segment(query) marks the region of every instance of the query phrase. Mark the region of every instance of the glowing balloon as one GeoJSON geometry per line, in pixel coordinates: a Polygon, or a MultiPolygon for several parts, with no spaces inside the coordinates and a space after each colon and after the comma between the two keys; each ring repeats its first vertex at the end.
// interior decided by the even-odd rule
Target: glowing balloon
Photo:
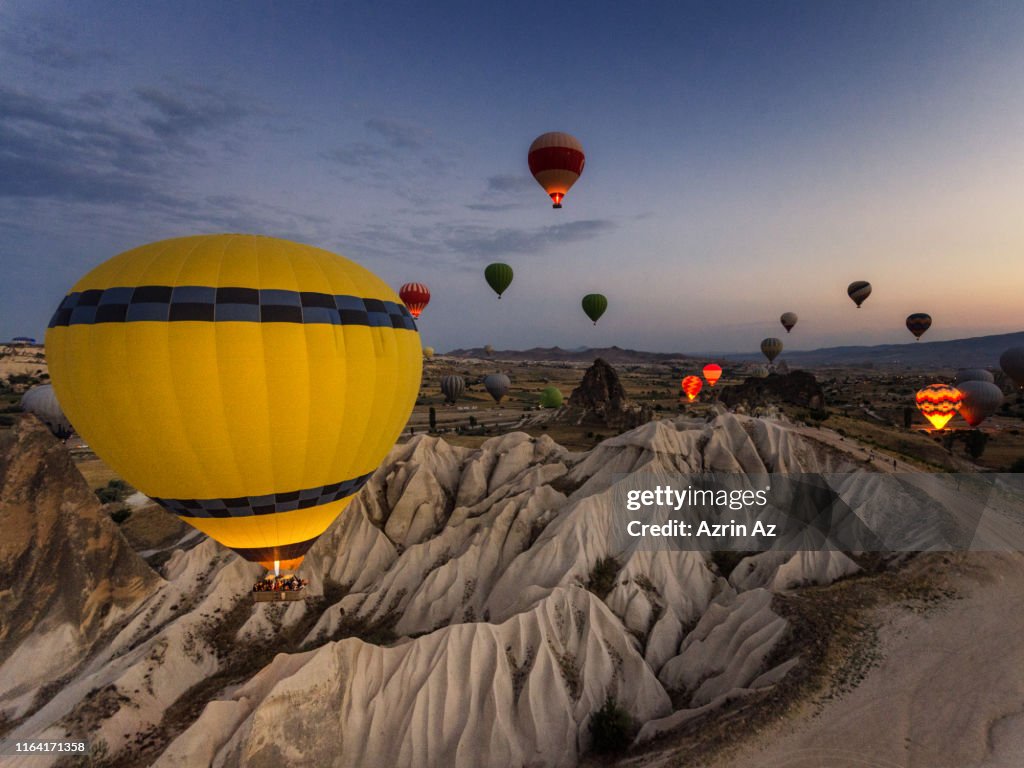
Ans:
{"type": "Polygon", "coordinates": [[[1024,387],[1024,347],[1015,347],[1006,350],[1000,357],[1000,366],[1005,373],[1020,387],[1024,387]]]}
{"type": "Polygon", "coordinates": [[[798,322],[798,318],[796,314],[792,312],[784,312],[780,318],[780,322],[787,331],[788,334],[798,322]]]}
{"type": "Polygon", "coordinates": [[[513,279],[513,273],[512,269],[509,265],[502,263],[492,263],[485,268],[485,278],[490,287],[495,291],[500,299],[503,293],[509,286],[513,279]]]}
{"type": "Polygon", "coordinates": [[[46,425],[53,435],[64,441],[73,434],[73,428],[60,406],[51,384],[42,384],[31,388],[21,397],[20,406],[23,411],[34,414],[46,425]]]}
{"type": "Polygon", "coordinates": [[[94,268],[64,297],[47,330],[46,348],[54,389],[72,423],[97,454],[123,478],[176,515],[250,561],[292,569],[370,477],[404,428],[419,390],[422,364],[421,342],[409,310],[382,280],[358,264],[318,248],[274,238],[245,235],[208,235],[167,240],[127,251],[94,268]]]}
{"type": "Polygon", "coordinates": [[[870,283],[863,281],[855,281],[848,286],[848,295],[855,303],[858,309],[871,293],[872,289],[870,283]]]}
{"type": "Polygon", "coordinates": [[[995,413],[1005,399],[999,387],[992,383],[984,381],[968,381],[957,386],[963,397],[962,403],[959,413],[972,427],[977,427],[988,417],[995,413]]]}
{"type": "Polygon", "coordinates": [[[712,363],[705,366],[704,367],[702,372],[709,386],[713,387],[722,376],[722,370],[719,365],[712,363]]]}
{"type": "Polygon", "coordinates": [[[594,325],[596,325],[597,320],[603,315],[607,308],[608,304],[606,297],[600,294],[588,294],[582,298],[582,307],[587,316],[592,320],[594,325]]]}
{"type": "Polygon", "coordinates": [[[434,348],[430,346],[423,347],[423,353],[424,357],[428,360],[432,360],[435,354],[434,348]]]}
{"type": "Polygon", "coordinates": [[[463,394],[465,390],[465,381],[461,376],[453,375],[445,375],[440,382],[440,388],[448,404],[454,404],[459,396],[463,394]]]}
{"type": "Polygon", "coordinates": [[[906,325],[908,329],[915,336],[917,340],[929,329],[932,323],[932,317],[925,313],[915,313],[908,316],[906,320],[906,325]]]}
{"type": "Polygon", "coordinates": [[[549,386],[542,391],[540,397],[540,405],[544,408],[556,408],[561,407],[563,400],[562,392],[558,388],[553,386],[549,386]]]}
{"type": "Polygon", "coordinates": [[[783,344],[781,340],[770,336],[762,341],[760,347],[762,352],[770,363],[783,351],[783,344]]]}
{"type": "Polygon", "coordinates": [[[691,402],[697,397],[702,388],[702,382],[700,378],[696,376],[691,375],[682,379],[681,386],[682,390],[691,402]]]}
{"type": "Polygon", "coordinates": [[[553,201],[553,208],[558,209],[562,207],[561,202],[567,192],[578,179],[582,172],[585,162],[585,156],[580,142],[570,134],[559,132],[549,132],[538,137],[531,145],[528,155],[528,163],[531,172],[553,201]]]}
{"type": "Polygon", "coordinates": [[[430,293],[427,287],[421,283],[407,283],[402,285],[399,291],[399,296],[402,301],[407,307],[413,317],[418,319],[423,310],[430,301],[430,293]]]}
{"type": "Polygon", "coordinates": [[[938,383],[926,386],[917,392],[915,398],[917,406],[921,412],[935,429],[943,429],[947,423],[961,408],[963,396],[959,390],[949,385],[938,383]]]}
{"type": "Polygon", "coordinates": [[[485,388],[495,401],[496,403],[500,403],[502,399],[507,393],[511,384],[509,377],[504,374],[490,374],[484,378],[483,383],[485,388]]]}

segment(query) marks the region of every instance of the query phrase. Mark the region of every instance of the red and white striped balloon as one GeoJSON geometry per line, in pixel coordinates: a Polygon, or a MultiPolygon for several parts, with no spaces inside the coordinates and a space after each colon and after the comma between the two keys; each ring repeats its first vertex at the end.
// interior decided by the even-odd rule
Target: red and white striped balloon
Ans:
{"type": "Polygon", "coordinates": [[[399,296],[402,301],[407,307],[413,317],[418,319],[421,313],[430,301],[430,293],[428,288],[424,284],[416,282],[411,282],[403,285],[399,291],[399,296]]]}
{"type": "Polygon", "coordinates": [[[531,144],[528,155],[528,161],[531,172],[553,201],[553,208],[562,208],[561,201],[582,173],[585,162],[585,157],[582,146],[578,140],[569,134],[561,132],[550,132],[541,135],[531,144]]]}

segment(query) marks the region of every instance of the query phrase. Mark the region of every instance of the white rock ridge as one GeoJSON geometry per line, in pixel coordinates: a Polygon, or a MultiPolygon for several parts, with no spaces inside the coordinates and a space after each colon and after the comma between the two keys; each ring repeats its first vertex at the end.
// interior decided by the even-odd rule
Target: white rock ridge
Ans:
{"type": "MultiPolygon", "coordinates": [[[[394,449],[355,501],[310,551],[302,568],[314,596],[302,603],[253,605],[246,591],[260,570],[209,542],[175,554],[162,569],[162,579],[103,647],[34,709],[26,690],[17,711],[0,704],[11,725],[3,741],[84,733],[130,764],[248,766],[573,766],[591,744],[590,720],[610,695],[632,718],[642,737],[671,727],[674,700],[687,711],[775,683],[790,667],[765,667],[788,626],[771,608],[772,592],[807,583],[825,583],[856,571],[855,562],[840,553],[754,555],[724,574],[708,552],[670,550],[660,540],[632,537],[623,530],[616,483],[638,471],[664,477],[695,472],[850,472],[858,467],[853,457],[783,422],[722,414],[708,423],[682,420],[650,422],[577,455],[546,438],[511,432],[469,450],[421,434],[394,449]]],[[[9,659],[0,659],[0,680],[8,673],[9,659]]]]}

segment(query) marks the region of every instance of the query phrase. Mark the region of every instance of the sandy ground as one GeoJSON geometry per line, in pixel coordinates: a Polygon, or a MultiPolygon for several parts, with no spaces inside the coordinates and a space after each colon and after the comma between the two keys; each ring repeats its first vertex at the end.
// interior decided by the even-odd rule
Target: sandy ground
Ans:
{"type": "Polygon", "coordinates": [[[1024,765],[1024,554],[973,553],[966,562],[968,567],[950,579],[961,596],[924,615],[901,608],[890,608],[881,613],[882,627],[879,634],[881,661],[850,694],[825,704],[808,702],[798,712],[715,764],[717,768],[1019,768],[1024,765]]]}

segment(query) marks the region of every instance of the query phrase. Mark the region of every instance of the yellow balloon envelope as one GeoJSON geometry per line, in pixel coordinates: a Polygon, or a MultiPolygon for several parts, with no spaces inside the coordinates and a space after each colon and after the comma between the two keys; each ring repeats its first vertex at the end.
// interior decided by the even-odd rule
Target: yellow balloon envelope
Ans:
{"type": "Polygon", "coordinates": [[[420,339],[410,312],[383,281],[356,263],[314,247],[273,238],[245,235],[207,235],[160,241],[119,254],[86,274],[63,300],[47,330],[46,347],[52,383],[68,417],[96,453],[131,484],[192,525],[249,560],[292,569],[367,480],[399,436],[419,391],[422,364],[420,339]]]}

